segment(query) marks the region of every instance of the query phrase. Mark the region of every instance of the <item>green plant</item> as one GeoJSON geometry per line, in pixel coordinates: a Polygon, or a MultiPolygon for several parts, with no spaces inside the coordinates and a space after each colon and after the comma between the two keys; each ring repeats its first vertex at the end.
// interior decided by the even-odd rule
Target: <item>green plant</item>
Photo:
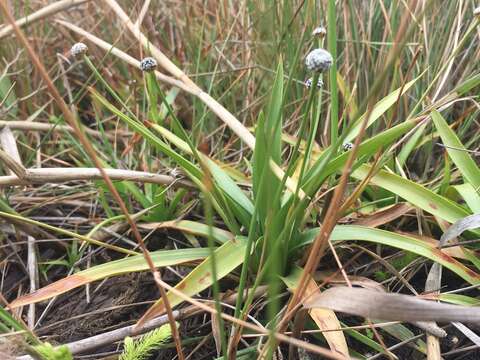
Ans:
{"type": "Polygon", "coordinates": [[[170,325],[166,324],[141,336],[139,339],[134,340],[130,337],[126,337],[124,340],[124,348],[122,353],[119,358],[121,360],[143,360],[148,359],[152,352],[156,350],[159,345],[166,342],[171,336],[171,332],[170,325]]]}
{"type": "MultiPolygon", "coordinates": [[[[158,229],[183,233],[189,243],[164,241],[169,250],[150,249],[154,266],[189,266],[189,271],[173,285],[178,292],[168,292],[169,305],[176,306],[199,294],[212,300],[214,337],[220,359],[259,352],[271,359],[284,331],[300,332],[305,321],[294,311],[304,298],[308,286],[320,294],[331,283],[331,278],[317,280],[317,270],[335,270],[347,285],[359,266],[364,278],[372,277],[378,281],[389,280],[390,268],[368,272],[364,263],[389,253],[402,254],[389,264],[399,271],[414,263],[424,267],[436,262],[452,272],[457,289],[480,283],[480,266],[474,242],[450,250],[438,248],[434,239],[449,225],[479,210],[480,171],[475,159],[478,108],[470,103],[477,101],[480,78],[478,62],[471,61],[478,53],[478,19],[466,12],[475,2],[415,2],[393,0],[359,5],[354,1],[258,1],[230,2],[211,8],[211,2],[188,1],[183,10],[198,16],[175,23],[175,36],[162,31],[156,39],[143,37],[113,0],[106,2],[142,47],[147,56],[142,63],[118,49],[129,49],[128,37],[117,39],[118,29],[108,22],[89,32],[60,20],[57,24],[79,35],[94,50],[76,58],[85,79],[71,97],[79,109],[82,97],[91,100],[94,126],[103,137],[115,133],[115,143],[93,140],[104,168],[127,168],[181,175],[167,185],[121,181],[114,185],[143,230],[150,235],[158,229]],[[253,313],[265,331],[260,338],[245,337],[245,323],[253,313]],[[244,293],[248,295],[236,297],[231,319],[222,301],[224,292],[244,293]],[[257,305],[253,299],[261,285],[267,286],[265,307],[257,305]],[[171,43],[184,62],[171,61],[159,49],[172,49],[171,43]],[[311,35],[311,30],[326,22],[326,35],[311,35]],[[304,61],[311,54],[321,54],[326,62],[304,61]],[[119,142],[120,131],[133,132],[119,142]]],[[[25,223],[62,236],[72,237],[84,245],[67,247],[52,263],[72,265],[86,256],[85,245],[107,249],[119,258],[81,270],[11,302],[14,308],[45,300],[100,279],[148,269],[148,265],[129,241],[114,245],[93,236],[101,228],[124,221],[106,186],[99,179],[88,189],[98,194],[100,220],[86,235],[29,218],[30,212],[17,213],[6,203],[0,215],[12,223],[25,223]]],[[[366,348],[394,357],[387,347],[394,339],[403,342],[416,335],[407,325],[399,324],[376,329],[373,321],[339,320],[333,311],[309,310],[309,326],[323,332],[314,339],[318,345],[326,342],[335,355],[363,357],[366,348]]],[[[61,160],[73,166],[91,166],[90,159],[72,134],[43,150],[53,157],[56,150],[70,154],[61,160]]],[[[136,342],[125,340],[126,351],[139,354],[156,344],[157,333],[136,342]]],[[[11,106],[15,99],[10,78],[1,76],[0,93],[11,106]]],[[[457,297],[442,293],[433,300],[476,305],[474,296],[457,297]]],[[[163,313],[167,307],[163,298],[150,307],[140,322],[163,313]]],[[[416,352],[427,353],[426,343],[419,339],[414,346],[416,352]]],[[[463,237],[473,241],[480,231],[473,229],[463,237]]],[[[48,119],[62,126],[63,118],[51,115],[48,119]]],[[[414,294],[426,290],[416,284],[414,294]]],[[[46,280],[52,268],[45,266],[46,280]]],[[[11,107],[9,119],[16,115],[11,107]]]]}

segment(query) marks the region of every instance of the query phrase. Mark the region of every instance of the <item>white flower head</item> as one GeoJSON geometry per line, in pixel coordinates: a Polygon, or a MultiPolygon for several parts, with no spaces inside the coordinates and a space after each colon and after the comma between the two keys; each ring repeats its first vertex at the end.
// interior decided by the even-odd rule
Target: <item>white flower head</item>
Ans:
{"type": "Polygon", "coordinates": [[[140,63],[140,69],[145,72],[149,72],[154,71],[157,66],[157,62],[154,58],[150,57],[145,57],[140,63]]]}
{"type": "Polygon", "coordinates": [[[318,36],[322,38],[325,37],[325,36],[327,32],[326,28],[322,26],[320,26],[316,28],[312,31],[312,36],[318,36]]]}
{"type": "Polygon", "coordinates": [[[87,45],[81,42],[78,42],[73,45],[70,50],[71,55],[75,57],[85,54],[88,50],[88,49],[87,45]]]}
{"type": "Polygon", "coordinates": [[[478,6],[478,7],[474,9],[473,14],[474,16],[479,17],[480,17],[480,6],[478,6]]]}
{"type": "MultiPolygon", "coordinates": [[[[311,87],[313,82],[313,78],[308,78],[304,83],[307,88],[309,88],[311,87]]],[[[322,88],[323,86],[323,80],[319,78],[317,82],[317,88],[322,88]]]]}
{"type": "Polygon", "coordinates": [[[309,71],[322,72],[329,69],[333,63],[333,59],[330,53],[324,49],[318,48],[313,50],[309,53],[305,59],[305,64],[309,71]]]}
{"type": "Polygon", "coordinates": [[[353,144],[351,142],[347,142],[343,144],[343,147],[344,151],[348,151],[352,149],[353,148],[353,144]]]}

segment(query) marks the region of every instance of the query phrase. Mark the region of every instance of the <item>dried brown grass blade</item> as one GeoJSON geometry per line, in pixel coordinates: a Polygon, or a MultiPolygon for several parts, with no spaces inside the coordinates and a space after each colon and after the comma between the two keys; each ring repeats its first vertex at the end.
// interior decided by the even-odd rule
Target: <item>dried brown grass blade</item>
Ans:
{"type": "MultiPolygon", "coordinates": [[[[341,329],[341,325],[336,315],[332,310],[324,308],[309,308],[309,314],[320,330],[341,329]]],[[[348,346],[343,331],[330,331],[322,333],[332,351],[348,358],[349,358],[348,346]]],[[[305,294],[302,299],[302,302],[306,302],[312,295],[317,296],[321,294],[316,282],[311,278],[306,289],[305,294]]]]}
{"type": "Polygon", "coordinates": [[[390,222],[404,215],[414,207],[407,203],[399,203],[392,206],[387,209],[379,211],[367,217],[354,221],[354,225],[359,225],[371,227],[377,227],[390,222]]]}
{"type": "Polygon", "coordinates": [[[305,304],[306,308],[324,307],[332,310],[369,318],[393,321],[435,321],[442,322],[459,321],[471,323],[480,323],[480,308],[437,303],[409,295],[382,293],[375,291],[358,288],[337,287],[329,289],[318,295],[314,295],[305,304]]]}

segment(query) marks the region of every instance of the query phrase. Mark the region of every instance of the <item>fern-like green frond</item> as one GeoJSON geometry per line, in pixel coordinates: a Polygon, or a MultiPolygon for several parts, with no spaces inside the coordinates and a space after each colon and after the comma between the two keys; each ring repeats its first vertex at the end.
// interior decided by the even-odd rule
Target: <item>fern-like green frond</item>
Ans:
{"type": "MultiPolygon", "coordinates": [[[[134,340],[130,337],[126,337],[124,341],[124,348],[123,352],[118,360],[143,360],[147,358],[156,348],[160,344],[164,342],[170,338],[172,333],[169,323],[162,326],[154,330],[147,333],[138,339],[134,340]]],[[[178,322],[177,325],[178,328],[178,322]]]]}

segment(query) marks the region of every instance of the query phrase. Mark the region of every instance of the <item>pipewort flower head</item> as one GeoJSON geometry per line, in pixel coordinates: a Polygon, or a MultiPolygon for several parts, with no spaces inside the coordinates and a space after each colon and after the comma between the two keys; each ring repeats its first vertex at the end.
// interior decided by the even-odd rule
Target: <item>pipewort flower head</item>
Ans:
{"type": "Polygon", "coordinates": [[[321,38],[323,38],[325,37],[327,32],[325,28],[326,27],[320,26],[316,28],[312,31],[312,36],[317,36],[321,38]]]}
{"type": "Polygon", "coordinates": [[[309,71],[322,72],[329,69],[333,63],[333,59],[330,53],[324,49],[318,48],[313,50],[309,53],[305,59],[305,64],[309,71]]]}
{"type": "MultiPolygon", "coordinates": [[[[308,78],[304,83],[306,87],[307,88],[309,89],[312,85],[313,81],[313,78],[308,78]]],[[[318,79],[317,84],[317,88],[322,88],[323,86],[323,81],[322,79],[318,79]]]]}
{"type": "Polygon", "coordinates": [[[140,63],[140,69],[145,72],[149,72],[154,71],[157,66],[157,62],[154,58],[150,57],[145,57],[140,63]]]}
{"type": "Polygon", "coordinates": [[[348,151],[352,149],[353,148],[353,144],[351,142],[347,142],[343,144],[343,149],[344,151],[348,151]]]}
{"type": "Polygon", "coordinates": [[[81,42],[78,42],[73,45],[70,50],[70,54],[74,57],[76,57],[80,56],[84,54],[88,51],[88,49],[87,45],[81,42]]]}

